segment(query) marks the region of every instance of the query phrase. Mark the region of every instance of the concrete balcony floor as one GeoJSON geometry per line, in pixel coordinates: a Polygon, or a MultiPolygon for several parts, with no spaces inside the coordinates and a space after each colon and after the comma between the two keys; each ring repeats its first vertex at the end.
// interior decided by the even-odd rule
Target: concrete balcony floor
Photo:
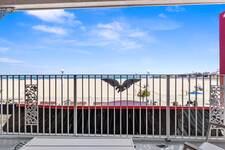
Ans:
{"type": "MultiPolygon", "coordinates": [[[[163,140],[156,140],[146,139],[148,140],[142,139],[133,139],[135,147],[136,145],[136,150],[164,150],[162,149],[171,150],[182,150],[183,148],[183,143],[187,141],[177,140],[173,140],[170,142],[166,142],[162,139],[163,140]],[[166,145],[169,147],[165,148],[161,148],[159,146],[161,145],[166,145]]],[[[20,137],[8,136],[4,136],[0,137],[0,150],[14,150],[15,146],[19,144],[20,143],[25,143],[32,139],[31,137],[26,137],[18,136],[20,137]]],[[[225,142],[223,141],[216,141],[212,142],[209,142],[216,145],[224,149],[225,149],[225,142]]],[[[194,145],[198,146],[203,142],[198,141],[188,141],[194,145]]]]}

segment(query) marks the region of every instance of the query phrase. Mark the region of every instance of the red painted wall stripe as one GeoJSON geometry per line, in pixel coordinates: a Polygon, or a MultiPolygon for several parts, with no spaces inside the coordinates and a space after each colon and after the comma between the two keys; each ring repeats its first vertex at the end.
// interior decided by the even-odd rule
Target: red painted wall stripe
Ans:
{"type": "MultiPolygon", "coordinates": [[[[149,109],[160,110],[158,109],[164,110],[168,107],[166,106],[77,106],[77,109],[104,109],[102,110],[111,109],[125,109],[123,110],[130,109],[149,109]]],[[[180,106],[174,107],[176,106],[170,106],[169,109],[172,110],[190,110],[188,109],[193,110],[209,110],[209,107],[205,107],[201,106],[197,107],[189,106],[180,106]]],[[[48,105],[39,105],[38,104],[39,108],[43,109],[41,108],[48,109],[68,109],[72,110],[75,109],[75,106],[58,106],[52,105],[54,106],[48,105]]],[[[17,105],[17,107],[22,107],[22,108],[26,106],[23,104],[19,105],[21,106],[17,105]]]]}

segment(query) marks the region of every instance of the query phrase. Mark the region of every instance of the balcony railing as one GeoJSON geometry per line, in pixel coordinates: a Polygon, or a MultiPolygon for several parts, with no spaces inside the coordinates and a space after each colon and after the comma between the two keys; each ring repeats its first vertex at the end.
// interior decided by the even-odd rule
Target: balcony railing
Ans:
{"type": "MultiPolygon", "coordinates": [[[[162,138],[166,137],[181,138],[204,138],[207,131],[209,120],[217,121],[222,124],[224,123],[223,106],[224,102],[223,98],[224,92],[222,87],[223,83],[223,76],[216,75],[138,75],[67,75],[0,75],[0,134],[30,134],[41,135],[45,134],[54,135],[99,135],[110,136],[115,135],[141,137],[147,137],[162,138]]],[[[213,138],[219,138],[223,137],[223,131],[220,129],[212,129],[211,134],[213,138]]]]}

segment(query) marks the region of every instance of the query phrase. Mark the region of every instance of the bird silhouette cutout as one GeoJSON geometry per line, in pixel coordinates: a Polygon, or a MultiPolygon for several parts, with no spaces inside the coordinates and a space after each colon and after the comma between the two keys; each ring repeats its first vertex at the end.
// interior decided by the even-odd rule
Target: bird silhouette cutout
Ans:
{"type": "Polygon", "coordinates": [[[131,79],[125,80],[121,85],[117,80],[113,79],[107,79],[109,78],[105,79],[101,79],[106,82],[112,86],[116,88],[115,89],[119,92],[118,93],[122,92],[127,89],[132,85],[135,84],[135,83],[140,81],[142,79],[131,79]]]}

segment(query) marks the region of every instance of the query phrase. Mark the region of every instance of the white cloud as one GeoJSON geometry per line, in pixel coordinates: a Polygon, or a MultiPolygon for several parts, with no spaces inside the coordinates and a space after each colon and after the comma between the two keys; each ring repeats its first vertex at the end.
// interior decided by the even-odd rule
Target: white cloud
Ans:
{"type": "Polygon", "coordinates": [[[127,49],[139,49],[143,47],[143,45],[138,43],[138,42],[130,40],[126,40],[128,41],[121,41],[121,43],[120,41],[122,48],[127,49]]]}
{"type": "Polygon", "coordinates": [[[163,13],[161,13],[157,16],[161,18],[166,18],[167,16],[163,13]]]}
{"type": "Polygon", "coordinates": [[[3,44],[1,43],[7,44],[11,44],[11,42],[4,39],[0,37],[0,43],[3,44]]]}
{"type": "Polygon", "coordinates": [[[96,34],[98,34],[98,35],[107,40],[119,40],[120,38],[120,33],[117,32],[112,30],[102,30],[96,34]]]}
{"type": "Polygon", "coordinates": [[[122,25],[123,24],[117,21],[113,21],[113,22],[105,24],[101,24],[101,23],[97,25],[98,28],[109,29],[110,30],[121,31],[123,29],[122,25]]]}
{"type": "Polygon", "coordinates": [[[168,6],[166,9],[166,11],[171,12],[181,12],[185,11],[185,8],[180,6],[168,6]]]}
{"type": "Polygon", "coordinates": [[[113,21],[113,22],[102,24],[104,23],[97,24],[97,26],[93,29],[93,33],[96,40],[100,41],[95,43],[103,43],[102,46],[109,46],[113,49],[121,50],[134,49],[138,49],[143,47],[145,42],[153,42],[154,40],[154,38],[150,36],[148,32],[144,31],[143,31],[137,27],[134,27],[127,23],[128,22],[120,21],[113,21]]]}
{"type": "Polygon", "coordinates": [[[5,52],[9,50],[11,48],[5,47],[0,47],[0,52],[5,52]]]}
{"type": "MultiPolygon", "coordinates": [[[[154,35],[155,32],[160,31],[174,30],[180,27],[179,23],[168,18],[160,18],[156,17],[151,19],[140,19],[139,21],[120,18],[110,22],[99,22],[98,24],[91,26],[86,26],[86,30],[78,30],[76,34],[80,36],[52,36],[49,38],[46,37],[44,40],[44,44],[49,45],[49,44],[60,45],[60,46],[65,45],[68,49],[75,48],[83,51],[78,51],[75,53],[87,54],[87,55],[91,54],[87,51],[82,50],[89,50],[85,48],[98,48],[102,50],[107,50],[105,49],[112,50],[121,52],[124,51],[129,50],[133,51],[149,49],[148,48],[158,41],[157,40],[154,35]]],[[[44,32],[56,32],[54,29],[49,31],[47,27],[42,25],[41,27],[35,28],[39,30],[44,30],[44,32]]],[[[56,33],[59,34],[65,33],[63,32],[56,33]]],[[[66,30],[70,33],[71,30],[66,30]]]]}
{"type": "Polygon", "coordinates": [[[20,60],[15,59],[11,58],[4,57],[0,57],[0,63],[6,63],[15,64],[22,63],[22,61],[20,60]]]}
{"type": "Polygon", "coordinates": [[[97,30],[96,34],[101,37],[107,40],[119,40],[121,36],[121,32],[123,29],[122,24],[120,22],[114,21],[113,22],[104,24],[101,23],[97,25],[97,29],[95,30],[97,30]]]}
{"type": "Polygon", "coordinates": [[[67,24],[71,23],[75,24],[74,23],[78,24],[82,23],[80,21],[76,20],[76,18],[74,14],[66,11],[62,9],[58,9],[56,10],[35,10],[27,11],[26,13],[29,15],[35,16],[36,17],[42,20],[42,21],[56,23],[67,23],[67,24]]]}
{"type": "Polygon", "coordinates": [[[32,27],[33,29],[38,30],[44,32],[56,34],[61,35],[66,35],[67,33],[68,32],[64,29],[60,27],[54,27],[43,25],[36,25],[32,27]]]}
{"type": "Polygon", "coordinates": [[[127,36],[132,37],[134,38],[147,36],[145,32],[139,31],[135,31],[133,32],[132,32],[127,36]]]}

